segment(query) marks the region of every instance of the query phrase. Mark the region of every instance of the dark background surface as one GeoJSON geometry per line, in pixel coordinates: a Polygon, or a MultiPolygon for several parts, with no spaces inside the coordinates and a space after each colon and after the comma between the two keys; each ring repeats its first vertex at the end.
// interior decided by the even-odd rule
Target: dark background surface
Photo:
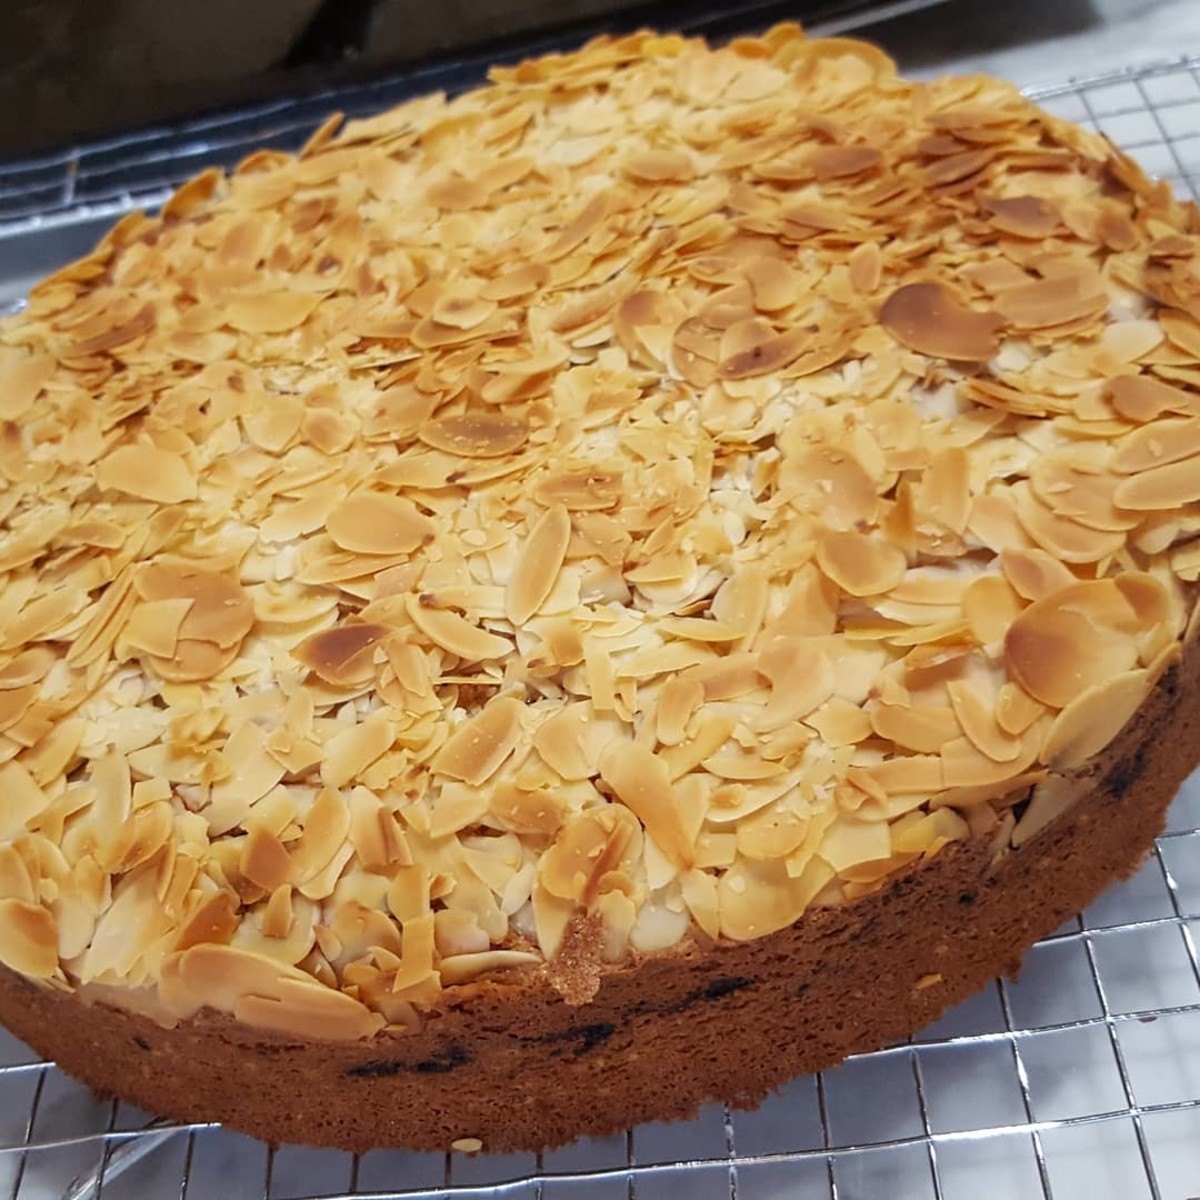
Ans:
{"type": "Polygon", "coordinates": [[[480,76],[485,61],[517,57],[526,48],[573,44],[597,32],[629,30],[643,25],[700,32],[716,37],[764,27],[782,18],[857,24],[879,14],[927,6],[936,0],[679,0],[351,0],[0,0],[0,160],[10,160],[120,131],[282,95],[304,96],[324,87],[373,79],[418,64],[443,64],[465,56],[477,62],[464,70],[464,83],[480,76]]]}
{"type": "Polygon", "coordinates": [[[573,45],[598,32],[619,32],[649,25],[715,37],[760,30],[779,20],[795,19],[818,31],[865,30],[911,72],[984,46],[990,50],[1087,28],[1097,21],[1096,0],[0,0],[0,164],[9,164],[123,131],[164,125],[277,97],[311,97],[329,89],[401,76],[399,92],[461,87],[480,81],[488,62],[517,60],[523,53],[573,45]]]}

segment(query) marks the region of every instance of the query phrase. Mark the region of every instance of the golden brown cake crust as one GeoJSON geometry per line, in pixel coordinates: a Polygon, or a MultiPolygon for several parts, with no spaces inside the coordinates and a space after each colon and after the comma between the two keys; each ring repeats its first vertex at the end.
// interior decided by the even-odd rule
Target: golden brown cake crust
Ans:
{"type": "Polygon", "coordinates": [[[516,987],[483,984],[464,990],[415,1036],[362,1043],[290,1041],[218,1017],[198,1018],[167,1031],[146,1018],[42,989],[0,969],[0,1022],[94,1088],[182,1120],[214,1120],[272,1142],[289,1140],[361,1151],[384,1144],[435,1150],[474,1136],[490,1151],[542,1149],[585,1135],[606,1135],[643,1120],[687,1117],[713,1098],[750,1107],[794,1075],[831,1066],[850,1053],[874,1050],[928,1023],[1003,970],[1015,972],[1027,947],[1089,903],[1108,883],[1135,871],[1163,824],[1165,810],[1194,763],[1200,739],[1200,654],[1193,639],[1181,665],[1169,669],[1141,715],[1079,781],[1087,793],[1064,817],[989,868],[987,846],[978,842],[951,845],[934,862],[848,907],[811,911],[793,927],[757,941],[661,954],[608,974],[594,1002],[570,1009],[550,986],[516,987]]]}

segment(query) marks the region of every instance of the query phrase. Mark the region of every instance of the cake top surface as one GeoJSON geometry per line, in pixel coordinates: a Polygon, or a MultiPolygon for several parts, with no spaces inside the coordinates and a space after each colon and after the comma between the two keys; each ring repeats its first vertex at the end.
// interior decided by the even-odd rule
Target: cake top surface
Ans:
{"type": "Polygon", "coordinates": [[[129,216],[87,257],[34,288],[26,311],[0,326],[0,788],[0,961],[27,976],[177,1020],[206,1006],[288,1034],[346,1038],[414,1028],[446,987],[543,975],[573,1003],[593,995],[606,964],[704,939],[764,937],[818,905],[848,903],[956,841],[988,838],[994,855],[1031,837],[1071,801],[1070,773],[1108,745],[1178,654],[1200,565],[1200,222],[1109,144],[1040,112],[1009,86],[981,77],[909,85],[874,47],[784,28],[722,48],[645,33],[494,72],[491,86],[454,99],[425,97],[368,120],[327,123],[297,157],[268,151],[185,184],[158,217],[129,216]]]}

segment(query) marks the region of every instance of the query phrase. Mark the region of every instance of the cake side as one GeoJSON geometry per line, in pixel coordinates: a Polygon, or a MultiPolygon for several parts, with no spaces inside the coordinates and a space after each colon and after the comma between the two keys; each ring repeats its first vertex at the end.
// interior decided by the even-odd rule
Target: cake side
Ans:
{"type": "Polygon", "coordinates": [[[688,1117],[712,1099],[750,1107],[789,1079],[901,1039],[983,986],[1001,969],[1013,974],[1028,947],[1088,904],[1108,884],[1135,871],[1163,824],[1165,809],[1196,762],[1200,736],[1200,648],[1193,637],[1180,664],[1167,671],[1145,708],[1077,779],[1079,800],[1024,845],[997,858],[985,839],[948,845],[935,860],[849,906],[812,910],[790,929],[748,943],[687,945],[608,972],[593,1002],[572,1009],[542,980],[523,985],[479,984],[450,993],[419,1034],[354,1043],[288,1039],[208,1013],[166,1030],[149,1018],[40,987],[0,969],[0,1020],[45,1056],[96,1089],[181,1120],[217,1121],[270,1142],[295,1141],[359,1151],[385,1145],[440,1151],[462,1137],[478,1138],[489,1151],[545,1149],[584,1135],[607,1135],[642,1121],[688,1117]]]}

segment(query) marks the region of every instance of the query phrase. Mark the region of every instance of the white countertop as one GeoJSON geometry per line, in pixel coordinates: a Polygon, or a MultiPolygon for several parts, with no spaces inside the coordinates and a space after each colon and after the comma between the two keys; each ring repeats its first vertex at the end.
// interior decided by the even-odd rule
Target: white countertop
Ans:
{"type": "Polygon", "coordinates": [[[1058,83],[1072,77],[1090,76],[1126,67],[1180,60],[1185,55],[1200,55],[1200,0],[952,0],[945,4],[861,30],[861,35],[882,44],[909,76],[980,70],[1013,80],[1022,87],[1058,83]]]}

